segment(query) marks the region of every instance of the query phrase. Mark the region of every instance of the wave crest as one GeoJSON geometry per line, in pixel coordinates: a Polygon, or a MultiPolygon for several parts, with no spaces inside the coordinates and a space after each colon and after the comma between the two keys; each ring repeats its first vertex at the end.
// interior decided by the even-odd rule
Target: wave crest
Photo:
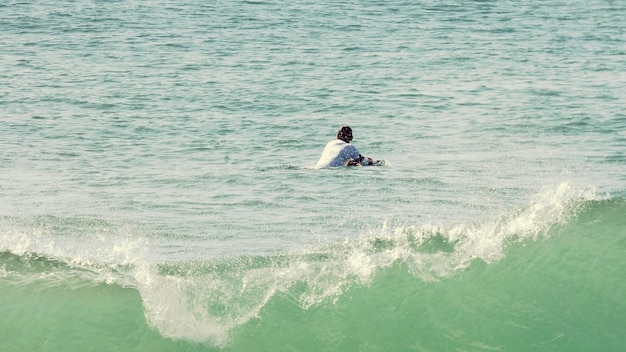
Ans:
{"type": "Polygon", "coordinates": [[[45,226],[26,224],[22,221],[4,221],[0,251],[12,254],[0,256],[0,281],[20,275],[41,280],[55,280],[60,276],[36,275],[30,270],[9,265],[17,257],[32,264],[44,255],[50,264],[39,269],[39,273],[50,271],[71,272],[86,281],[101,282],[136,288],[141,296],[147,321],[164,336],[218,345],[226,344],[231,330],[255,318],[277,294],[304,309],[323,302],[335,302],[353,287],[370,285],[381,270],[395,266],[405,268],[412,276],[425,281],[437,280],[466,268],[476,259],[490,264],[503,258],[507,247],[519,242],[547,236],[554,226],[566,223],[596,196],[594,190],[573,188],[566,182],[554,187],[545,188],[532,199],[529,206],[476,224],[434,225],[391,225],[387,222],[363,235],[338,242],[314,245],[294,250],[262,256],[245,256],[208,261],[193,261],[169,263],[152,263],[148,258],[146,238],[123,236],[119,229],[114,235],[94,235],[89,238],[90,245],[70,243],[83,240],[76,236],[66,237],[48,233],[45,226]]]}

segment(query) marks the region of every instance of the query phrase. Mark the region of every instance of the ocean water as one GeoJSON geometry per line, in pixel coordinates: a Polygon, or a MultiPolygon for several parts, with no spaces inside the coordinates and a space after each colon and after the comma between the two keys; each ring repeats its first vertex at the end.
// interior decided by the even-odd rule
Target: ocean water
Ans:
{"type": "Polygon", "coordinates": [[[82,0],[46,2],[9,0],[0,4],[0,334],[0,351],[622,351],[626,343],[626,112],[626,3],[619,1],[317,1],[130,1],[82,0]],[[323,148],[344,123],[354,128],[354,145],[365,155],[387,161],[380,167],[314,169],[323,148]]]}

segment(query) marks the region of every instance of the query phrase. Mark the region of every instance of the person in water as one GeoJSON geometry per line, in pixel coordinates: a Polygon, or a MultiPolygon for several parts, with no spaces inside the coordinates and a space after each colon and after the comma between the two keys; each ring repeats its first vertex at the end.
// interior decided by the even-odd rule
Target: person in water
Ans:
{"type": "Polygon", "coordinates": [[[326,146],[315,168],[322,168],[346,166],[365,166],[374,165],[375,161],[360,154],[358,150],[353,145],[349,144],[353,140],[352,129],[348,126],[341,126],[338,131],[336,140],[330,141],[326,146]]]}

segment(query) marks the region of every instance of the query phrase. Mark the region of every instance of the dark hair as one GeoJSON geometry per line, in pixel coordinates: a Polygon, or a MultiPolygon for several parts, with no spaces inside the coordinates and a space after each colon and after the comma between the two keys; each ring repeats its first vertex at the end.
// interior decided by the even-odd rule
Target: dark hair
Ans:
{"type": "Polygon", "coordinates": [[[347,143],[348,143],[353,139],[352,134],[352,129],[348,126],[343,125],[339,129],[337,135],[337,139],[343,140],[347,143]]]}

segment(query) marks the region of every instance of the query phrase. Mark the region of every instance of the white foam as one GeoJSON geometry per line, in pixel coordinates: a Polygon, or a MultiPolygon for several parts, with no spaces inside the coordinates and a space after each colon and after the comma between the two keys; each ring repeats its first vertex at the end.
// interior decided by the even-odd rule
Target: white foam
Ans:
{"type": "Polygon", "coordinates": [[[266,258],[264,264],[247,266],[240,263],[233,263],[231,272],[214,271],[183,276],[162,276],[149,267],[136,275],[138,286],[144,300],[148,320],[165,336],[222,344],[226,343],[229,331],[257,316],[270,299],[278,293],[288,297],[304,309],[324,301],[335,301],[353,285],[368,285],[380,270],[398,264],[404,265],[410,273],[423,280],[436,280],[465,268],[478,258],[488,263],[502,259],[508,244],[529,239],[535,239],[545,235],[552,226],[565,222],[573,215],[580,200],[594,199],[594,191],[573,189],[567,182],[554,187],[543,189],[526,208],[479,224],[459,224],[446,227],[430,225],[390,227],[384,223],[383,228],[357,238],[351,238],[339,243],[293,251],[275,259],[266,258]],[[423,246],[437,237],[442,241],[443,250],[422,251],[423,246]]]}
{"type": "Polygon", "coordinates": [[[33,228],[27,233],[19,226],[3,230],[0,250],[8,250],[17,255],[34,252],[65,259],[69,264],[88,268],[94,279],[136,288],[142,297],[147,321],[164,336],[218,345],[227,343],[230,330],[256,317],[270,300],[278,294],[288,297],[304,309],[325,301],[335,301],[354,285],[369,285],[380,270],[401,264],[416,278],[429,281],[445,277],[468,267],[476,258],[490,264],[504,257],[506,246],[516,242],[544,237],[551,227],[565,222],[576,214],[577,207],[595,196],[594,190],[576,189],[566,182],[555,186],[542,189],[525,208],[476,224],[390,226],[386,224],[357,238],[349,238],[342,242],[304,248],[279,255],[260,258],[258,262],[253,258],[225,259],[227,265],[202,267],[203,263],[184,263],[192,269],[168,272],[149,260],[149,244],[146,238],[125,236],[120,232],[87,238],[89,243],[75,243],[76,239],[50,235],[44,230],[33,228]]]}

